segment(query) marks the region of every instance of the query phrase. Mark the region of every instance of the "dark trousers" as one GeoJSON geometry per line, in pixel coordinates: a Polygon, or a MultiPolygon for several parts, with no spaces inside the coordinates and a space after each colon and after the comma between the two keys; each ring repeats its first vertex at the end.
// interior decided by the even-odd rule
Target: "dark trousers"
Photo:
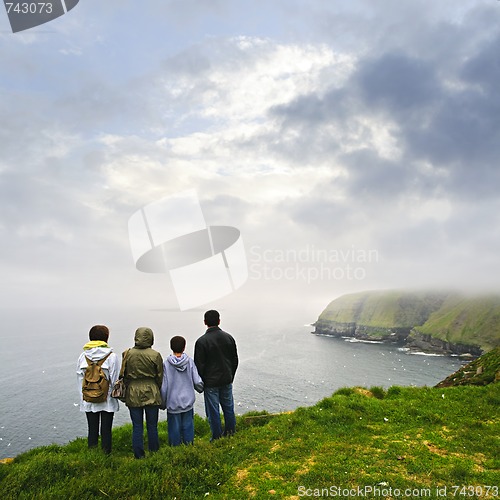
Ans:
{"type": "Polygon", "coordinates": [[[146,406],[144,407],[129,407],[129,412],[131,417],[133,429],[132,434],[132,445],[135,458],[143,458],[145,455],[143,437],[143,431],[144,413],[146,418],[146,425],[148,440],[148,448],[151,453],[159,450],[159,439],[157,425],[158,425],[159,411],[159,406],[146,406]]]}
{"type": "Polygon", "coordinates": [[[90,448],[99,446],[98,445],[99,432],[101,436],[101,446],[104,452],[108,454],[111,453],[112,443],[112,426],[114,414],[113,412],[100,411],[102,412],[86,412],[88,427],[88,447],[90,448]]]}

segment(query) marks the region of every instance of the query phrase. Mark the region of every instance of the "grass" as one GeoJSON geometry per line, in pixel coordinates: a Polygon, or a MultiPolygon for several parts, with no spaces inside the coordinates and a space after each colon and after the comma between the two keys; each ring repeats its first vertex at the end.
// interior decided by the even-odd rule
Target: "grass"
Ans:
{"type": "MultiPolygon", "coordinates": [[[[430,491],[428,498],[436,498],[436,488],[500,486],[500,383],[487,385],[439,388],[375,387],[370,389],[344,388],[313,406],[281,414],[253,413],[238,417],[236,436],[210,443],[208,423],[197,415],[195,424],[196,436],[195,445],[172,448],[167,445],[166,424],[160,425],[161,450],[140,461],[132,457],[130,424],[113,430],[113,454],[107,457],[98,450],[87,450],[85,439],[78,439],[64,446],[51,446],[34,449],[17,457],[12,463],[0,466],[0,495],[2,499],[87,499],[102,498],[125,499],[198,499],[299,498],[344,490],[371,491],[378,487],[384,498],[404,498],[394,490],[430,491]]],[[[477,489],[465,490],[467,498],[484,498],[477,489]]]]}
{"type": "Polygon", "coordinates": [[[500,380],[500,347],[497,347],[473,361],[462,367],[457,371],[438,384],[439,387],[445,387],[463,385],[486,385],[500,380]]]}
{"type": "Polygon", "coordinates": [[[454,343],[481,345],[485,350],[489,350],[500,345],[500,297],[495,295],[472,298],[467,298],[457,295],[451,295],[445,301],[441,308],[433,313],[423,325],[417,328],[419,332],[430,334],[434,337],[454,343]]]}

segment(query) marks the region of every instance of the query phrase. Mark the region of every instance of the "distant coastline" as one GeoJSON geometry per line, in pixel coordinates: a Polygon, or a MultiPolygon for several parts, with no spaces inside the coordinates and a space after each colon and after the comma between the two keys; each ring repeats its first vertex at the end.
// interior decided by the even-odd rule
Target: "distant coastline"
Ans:
{"type": "Polygon", "coordinates": [[[443,355],[472,359],[500,345],[500,296],[492,295],[477,297],[466,297],[455,292],[417,292],[397,291],[374,291],[345,295],[331,302],[325,309],[314,324],[314,334],[342,338],[347,341],[357,341],[369,343],[392,343],[412,353],[443,355]]]}

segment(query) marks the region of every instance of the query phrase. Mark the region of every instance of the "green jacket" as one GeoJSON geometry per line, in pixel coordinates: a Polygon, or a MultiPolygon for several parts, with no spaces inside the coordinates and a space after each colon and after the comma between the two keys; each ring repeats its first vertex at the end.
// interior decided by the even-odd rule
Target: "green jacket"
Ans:
{"type": "Polygon", "coordinates": [[[136,330],[134,339],[135,343],[134,347],[123,353],[126,357],[125,362],[124,379],[127,387],[125,404],[130,407],[138,407],[160,405],[162,404],[160,389],[163,377],[163,360],[161,354],[157,351],[151,348],[154,342],[154,335],[150,328],[141,327],[136,330]]]}

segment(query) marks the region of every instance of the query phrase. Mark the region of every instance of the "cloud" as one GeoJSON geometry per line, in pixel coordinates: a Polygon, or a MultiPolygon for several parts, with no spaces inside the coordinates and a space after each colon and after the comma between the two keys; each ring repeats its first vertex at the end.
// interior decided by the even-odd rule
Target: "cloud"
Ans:
{"type": "Polygon", "coordinates": [[[390,113],[400,120],[417,110],[431,106],[441,95],[434,68],[429,62],[399,53],[389,53],[372,60],[363,61],[355,77],[365,106],[377,108],[390,113]]]}
{"type": "MultiPolygon", "coordinates": [[[[500,125],[498,121],[498,94],[492,89],[498,75],[487,62],[494,60],[494,49],[498,44],[498,34],[484,41],[483,36],[464,58],[462,34],[454,30],[447,30],[456,40],[456,45],[448,41],[448,48],[456,46],[456,50],[450,50],[444,61],[430,53],[426,58],[413,55],[419,50],[413,50],[366,54],[356,62],[356,68],[342,88],[333,88],[323,93],[314,92],[302,95],[287,104],[275,107],[272,112],[281,122],[281,134],[285,136],[295,131],[298,141],[304,140],[296,149],[306,149],[306,144],[313,144],[314,157],[320,159],[325,155],[347,170],[351,193],[365,194],[378,191],[381,196],[418,190],[424,191],[440,189],[453,196],[478,198],[493,197],[499,180],[495,162],[498,155],[500,125]]],[[[428,33],[434,35],[438,27],[434,25],[420,36],[424,44],[428,33]]],[[[472,30],[465,19],[463,29],[469,34],[472,30]]],[[[478,20],[476,16],[469,22],[476,28],[478,20]]]]}
{"type": "MultiPolygon", "coordinates": [[[[270,248],[352,248],[376,248],[382,258],[372,270],[371,283],[378,285],[446,280],[486,282],[498,269],[497,205],[499,136],[496,51],[499,41],[498,18],[500,11],[486,2],[369,2],[278,2],[271,7],[258,3],[269,15],[268,22],[254,27],[255,10],[246,19],[244,4],[222,1],[198,8],[191,19],[188,14],[192,6],[176,2],[152,3],[134,15],[133,2],[124,3],[116,10],[107,5],[93,23],[89,5],[73,12],[71,38],[61,22],[54,37],[35,36],[37,43],[7,41],[9,50],[0,56],[7,69],[1,85],[0,113],[5,126],[0,133],[0,184],[1,200],[2,270],[18,285],[18,299],[27,286],[36,291],[39,283],[66,283],[74,297],[92,301],[92,281],[101,275],[107,284],[102,291],[133,302],[144,276],[135,273],[128,249],[127,220],[132,213],[157,198],[195,187],[209,223],[238,226],[246,244],[270,248]],[[127,33],[145,25],[144,37],[133,43],[127,33]],[[165,28],[183,20],[185,32],[165,28]],[[54,54],[43,63],[43,54],[54,54]],[[69,286],[68,273],[75,277],[69,286]]],[[[317,288],[364,286],[360,283],[323,283],[317,288]]],[[[302,294],[300,282],[286,285],[302,294]]]]}

